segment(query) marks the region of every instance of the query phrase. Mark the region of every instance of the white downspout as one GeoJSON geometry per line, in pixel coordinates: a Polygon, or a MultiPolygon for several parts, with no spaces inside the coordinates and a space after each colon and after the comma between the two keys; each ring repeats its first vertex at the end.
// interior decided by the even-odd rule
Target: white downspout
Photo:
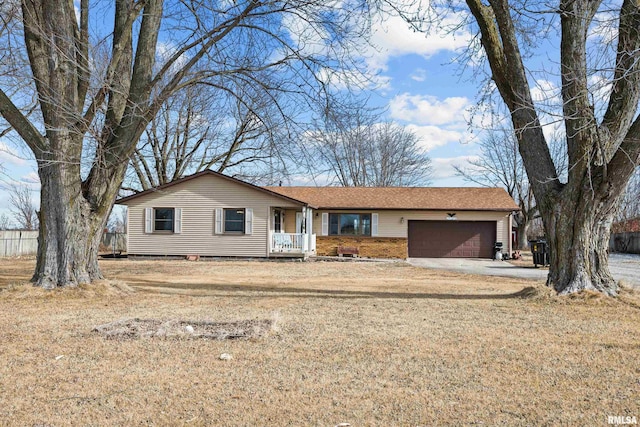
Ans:
{"type": "Polygon", "coordinates": [[[513,253],[513,221],[513,212],[510,212],[508,216],[509,217],[508,224],[508,237],[509,235],[508,244],[508,254],[510,258],[513,253]]]}

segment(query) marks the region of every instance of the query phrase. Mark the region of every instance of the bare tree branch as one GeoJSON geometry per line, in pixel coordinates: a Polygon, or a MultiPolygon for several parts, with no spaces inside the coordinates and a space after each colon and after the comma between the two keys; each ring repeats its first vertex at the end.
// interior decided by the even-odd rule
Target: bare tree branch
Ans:
{"type": "Polygon", "coordinates": [[[324,132],[317,131],[310,134],[313,145],[312,155],[322,160],[316,164],[316,169],[324,170],[331,173],[341,186],[374,186],[378,187],[427,185],[430,179],[431,171],[430,159],[419,146],[419,138],[413,133],[403,127],[391,122],[376,123],[376,115],[367,116],[363,112],[349,113],[334,111],[328,118],[324,132]]]}
{"type": "Polygon", "coordinates": [[[12,185],[9,190],[9,201],[11,205],[10,211],[11,211],[19,228],[26,230],[36,230],[38,227],[38,220],[36,210],[31,195],[31,190],[26,184],[19,184],[17,185],[12,185]]]}

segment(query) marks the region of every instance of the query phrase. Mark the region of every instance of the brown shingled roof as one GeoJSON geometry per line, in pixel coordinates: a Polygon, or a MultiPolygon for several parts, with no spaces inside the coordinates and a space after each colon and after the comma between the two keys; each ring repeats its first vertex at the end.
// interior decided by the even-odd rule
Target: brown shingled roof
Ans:
{"type": "Polygon", "coordinates": [[[500,188],[473,188],[469,187],[455,188],[433,187],[264,187],[269,190],[297,200],[305,202],[314,207],[328,209],[373,209],[424,210],[454,210],[463,211],[468,210],[511,211],[520,209],[504,189],[500,188]]]}
{"type": "Polygon", "coordinates": [[[116,204],[126,204],[131,200],[166,189],[167,188],[205,176],[212,176],[227,180],[253,189],[264,193],[268,193],[274,196],[287,199],[292,202],[299,203],[304,205],[305,202],[295,199],[290,198],[285,195],[271,191],[266,187],[261,187],[211,170],[206,170],[192,174],[171,182],[131,195],[120,198],[115,201],[116,204]]]}

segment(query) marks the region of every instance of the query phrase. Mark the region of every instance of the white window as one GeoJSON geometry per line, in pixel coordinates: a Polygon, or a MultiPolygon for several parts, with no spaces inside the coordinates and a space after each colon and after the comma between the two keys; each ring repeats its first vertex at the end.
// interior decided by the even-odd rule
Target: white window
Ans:
{"type": "Polygon", "coordinates": [[[145,208],[145,233],[173,233],[177,234],[181,233],[182,212],[182,208],[164,207],[158,207],[154,208],[145,208]]]}
{"type": "Polygon", "coordinates": [[[252,234],[253,210],[249,208],[219,208],[215,210],[215,234],[252,234]]]}
{"type": "Polygon", "coordinates": [[[371,236],[371,214],[351,213],[331,213],[329,216],[329,235],[344,235],[367,236],[371,236]]]}
{"type": "Polygon", "coordinates": [[[224,221],[224,233],[244,234],[245,230],[245,209],[223,209],[224,221]]]}

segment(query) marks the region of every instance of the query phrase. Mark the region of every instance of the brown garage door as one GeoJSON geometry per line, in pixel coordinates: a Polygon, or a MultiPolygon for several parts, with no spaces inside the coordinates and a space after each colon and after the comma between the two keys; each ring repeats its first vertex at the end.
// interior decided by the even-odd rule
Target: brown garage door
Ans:
{"type": "Polygon", "coordinates": [[[493,246],[496,240],[496,221],[417,221],[413,220],[408,222],[408,247],[409,257],[437,258],[441,257],[464,258],[492,258],[493,246]]]}

